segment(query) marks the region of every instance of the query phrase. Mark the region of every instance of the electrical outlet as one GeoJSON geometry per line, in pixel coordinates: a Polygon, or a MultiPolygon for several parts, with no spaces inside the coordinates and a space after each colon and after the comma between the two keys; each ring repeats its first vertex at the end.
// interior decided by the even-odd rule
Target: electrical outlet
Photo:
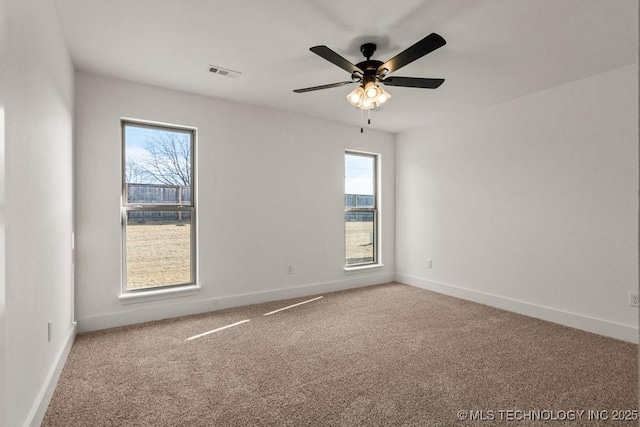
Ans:
{"type": "Polygon", "coordinates": [[[52,336],[52,320],[50,320],[49,319],[47,328],[48,338],[48,342],[51,342],[52,336]]]}
{"type": "Polygon", "coordinates": [[[290,264],[287,268],[287,274],[292,274],[293,272],[293,266],[291,265],[290,264]]]}
{"type": "Polygon", "coordinates": [[[430,259],[428,259],[426,260],[427,264],[427,268],[431,269],[433,266],[432,260],[430,259]]]}
{"type": "Polygon", "coordinates": [[[637,307],[640,306],[640,297],[638,293],[629,292],[629,305],[637,307]]]}

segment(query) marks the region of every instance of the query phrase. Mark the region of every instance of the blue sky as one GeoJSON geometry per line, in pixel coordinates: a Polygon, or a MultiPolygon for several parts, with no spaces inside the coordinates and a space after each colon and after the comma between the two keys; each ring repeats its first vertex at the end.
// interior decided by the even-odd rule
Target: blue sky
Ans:
{"type": "Polygon", "coordinates": [[[374,195],[374,165],[375,159],[372,157],[368,157],[356,155],[351,155],[347,154],[345,157],[345,194],[353,194],[374,195]]]}
{"type": "Polygon", "coordinates": [[[146,136],[150,134],[149,129],[130,126],[125,126],[125,135],[127,146],[127,148],[142,148],[145,147],[143,143],[146,136]]]}
{"type": "Polygon", "coordinates": [[[155,133],[160,132],[173,133],[170,131],[165,131],[161,129],[157,129],[144,127],[140,127],[129,125],[125,126],[125,136],[127,145],[127,149],[135,148],[144,150],[145,145],[144,143],[147,138],[151,136],[155,133]]]}
{"type": "Polygon", "coordinates": [[[126,152],[127,160],[131,159],[135,159],[145,155],[148,152],[145,148],[144,141],[150,136],[153,131],[153,129],[142,127],[138,127],[127,125],[125,128],[126,152]]]}

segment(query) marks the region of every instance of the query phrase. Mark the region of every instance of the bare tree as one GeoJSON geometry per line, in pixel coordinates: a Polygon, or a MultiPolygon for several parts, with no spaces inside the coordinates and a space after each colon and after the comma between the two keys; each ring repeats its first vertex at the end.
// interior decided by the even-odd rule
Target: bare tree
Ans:
{"type": "Polygon", "coordinates": [[[138,160],[134,158],[127,158],[126,164],[125,177],[127,183],[137,183],[135,184],[145,183],[146,179],[146,175],[145,170],[140,164],[138,160]]]}
{"type": "Polygon", "coordinates": [[[138,172],[143,182],[188,187],[191,181],[191,147],[189,135],[185,133],[169,132],[156,130],[145,141],[146,153],[133,162],[131,173],[134,178],[138,172]]]}

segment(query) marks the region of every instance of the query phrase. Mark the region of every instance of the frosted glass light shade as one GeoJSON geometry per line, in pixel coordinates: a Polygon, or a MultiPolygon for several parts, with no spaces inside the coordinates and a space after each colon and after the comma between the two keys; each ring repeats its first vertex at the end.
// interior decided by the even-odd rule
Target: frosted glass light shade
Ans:
{"type": "Polygon", "coordinates": [[[365,110],[370,110],[376,108],[390,99],[391,95],[383,89],[378,86],[375,82],[368,82],[363,86],[359,86],[352,91],[347,97],[348,101],[355,107],[365,110]]]}

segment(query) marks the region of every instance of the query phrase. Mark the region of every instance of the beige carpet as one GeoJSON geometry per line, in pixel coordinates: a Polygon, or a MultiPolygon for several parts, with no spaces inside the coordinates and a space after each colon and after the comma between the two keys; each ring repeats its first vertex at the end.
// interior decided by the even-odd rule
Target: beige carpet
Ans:
{"type": "Polygon", "coordinates": [[[321,299],[264,317],[264,313],[312,298],[301,298],[78,335],[42,425],[47,426],[364,426],[389,425],[405,426],[582,425],[637,426],[637,421],[611,421],[615,410],[638,410],[638,346],[399,284],[388,284],[323,295],[321,299]],[[188,341],[188,338],[247,319],[251,321],[188,341]],[[588,421],[589,409],[597,412],[609,421],[588,421]],[[459,420],[458,412],[481,420],[459,420]],[[524,417],[538,417],[546,420],[533,422],[524,417]],[[578,421],[548,420],[551,417],[578,421]]]}

